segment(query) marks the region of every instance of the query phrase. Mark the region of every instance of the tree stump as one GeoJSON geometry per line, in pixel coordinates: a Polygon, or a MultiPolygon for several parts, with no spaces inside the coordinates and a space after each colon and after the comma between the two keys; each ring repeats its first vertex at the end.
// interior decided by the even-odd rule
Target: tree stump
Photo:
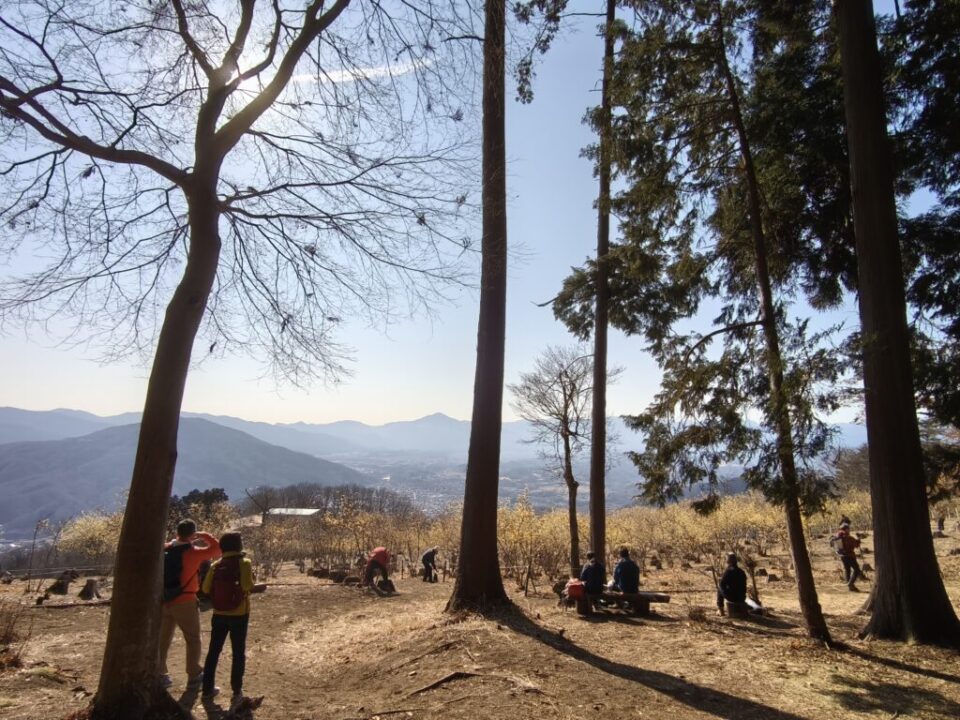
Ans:
{"type": "Polygon", "coordinates": [[[69,586],[71,582],[79,577],[79,573],[73,570],[64,570],[55,582],[51,585],[47,591],[48,593],[60,595],[66,595],[69,591],[69,586]]]}
{"type": "Polygon", "coordinates": [[[100,599],[101,595],[99,591],[99,583],[97,579],[93,578],[87,578],[84,586],[78,594],[78,595],[82,600],[89,601],[95,599],[100,599]]]}

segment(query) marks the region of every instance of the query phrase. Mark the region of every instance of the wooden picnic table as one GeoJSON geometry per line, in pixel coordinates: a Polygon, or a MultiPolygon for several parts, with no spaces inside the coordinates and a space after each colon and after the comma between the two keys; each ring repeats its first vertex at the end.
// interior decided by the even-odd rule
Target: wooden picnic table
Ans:
{"type": "Polygon", "coordinates": [[[642,591],[635,593],[624,593],[612,591],[603,591],[601,594],[587,595],[577,601],[577,613],[584,616],[590,616],[593,611],[593,603],[599,600],[605,601],[608,605],[622,609],[628,604],[632,610],[634,615],[643,616],[650,615],[650,603],[670,603],[670,595],[663,593],[642,591]]]}

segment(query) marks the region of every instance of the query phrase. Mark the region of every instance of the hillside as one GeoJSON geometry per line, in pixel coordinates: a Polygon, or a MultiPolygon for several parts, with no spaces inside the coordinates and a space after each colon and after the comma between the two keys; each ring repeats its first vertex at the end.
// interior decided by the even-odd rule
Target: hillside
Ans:
{"type": "MultiPolygon", "coordinates": [[[[0,496],[5,500],[0,506],[0,519],[7,541],[29,535],[38,519],[48,517],[56,521],[96,507],[115,508],[128,487],[137,443],[139,425],[125,425],[103,429],[77,438],[0,445],[0,496]]],[[[348,483],[369,484],[368,476],[339,464],[272,445],[235,430],[202,419],[184,418],[180,423],[179,452],[173,493],[181,494],[195,488],[223,487],[233,500],[243,497],[244,489],[263,484],[282,485],[308,482],[332,485],[348,483]]]]}

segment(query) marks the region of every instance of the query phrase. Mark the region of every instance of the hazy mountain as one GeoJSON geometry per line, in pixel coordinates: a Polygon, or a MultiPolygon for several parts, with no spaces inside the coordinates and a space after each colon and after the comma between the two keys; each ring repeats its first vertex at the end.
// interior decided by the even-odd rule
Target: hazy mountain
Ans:
{"type": "Polygon", "coordinates": [[[33,411],[7,407],[1,407],[0,412],[0,444],[21,441],[53,440],[84,435],[108,427],[111,423],[105,418],[81,411],[61,409],[46,411],[33,411]]]}
{"type": "MultiPolygon", "coordinates": [[[[182,493],[194,488],[224,487],[231,498],[241,499],[244,488],[262,484],[281,485],[302,482],[378,484],[411,494],[424,509],[434,509],[462,498],[470,424],[438,413],[416,420],[373,426],[358,422],[270,424],[228,417],[185,413],[181,422],[179,457],[174,492],[182,493]]],[[[115,505],[119,494],[127,489],[136,445],[138,424],[138,412],[103,418],[71,409],[39,412],[0,408],[0,440],[31,440],[0,445],[0,524],[5,524],[7,536],[26,534],[39,517],[63,518],[93,507],[115,505]]],[[[504,422],[501,448],[501,497],[507,500],[526,490],[537,507],[564,506],[567,490],[538,456],[539,447],[525,442],[531,435],[528,422],[504,422]]],[[[636,492],[637,473],[623,453],[640,448],[636,435],[626,429],[619,417],[611,420],[612,435],[620,437],[609,451],[618,459],[607,478],[608,508],[630,503],[636,492]]],[[[866,441],[865,427],[855,424],[837,425],[839,445],[857,448],[866,441]]],[[[582,500],[586,502],[587,458],[582,455],[576,466],[582,500]]],[[[737,468],[726,469],[735,491],[737,468]]]]}
{"type": "MultiPolygon", "coordinates": [[[[95,507],[114,508],[129,485],[139,429],[139,425],[126,425],[107,428],[81,437],[49,441],[8,443],[0,447],[0,520],[7,540],[28,535],[38,519],[48,517],[58,521],[95,507]]],[[[223,487],[231,499],[241,499],[245,488],[266,484],[285,485],[306,482],[334,485],[348,483],[371,484],[370,477],[344,466],[266,443],[241,432],[202,419],[183,418],[180,425],[174,493],[183,494],[195,488],[223,487]]]]}
{"type": "Polygon", "coordinates": [[[345,438],[341,438],[320,431],[306,432],[290,425],[264,423],[244,420],[227,416],[218,416],[205,414],[183,413],[184,417],[199,418],[246,433],[265,442],[292,450],[320,457],[357,452],[367,449],[345,438]]]}

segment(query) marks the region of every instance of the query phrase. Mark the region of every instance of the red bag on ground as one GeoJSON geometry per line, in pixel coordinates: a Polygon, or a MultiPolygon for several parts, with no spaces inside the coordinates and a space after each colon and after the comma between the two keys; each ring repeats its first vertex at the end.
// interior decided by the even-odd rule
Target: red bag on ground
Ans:
{"type": "Polygon", "coordinates": [[[585,587],[582,581],[575,579],[571,579],[566,583],[565,591],[568,598],[576,600],[582,599],[585,595],[585,587]]]}

